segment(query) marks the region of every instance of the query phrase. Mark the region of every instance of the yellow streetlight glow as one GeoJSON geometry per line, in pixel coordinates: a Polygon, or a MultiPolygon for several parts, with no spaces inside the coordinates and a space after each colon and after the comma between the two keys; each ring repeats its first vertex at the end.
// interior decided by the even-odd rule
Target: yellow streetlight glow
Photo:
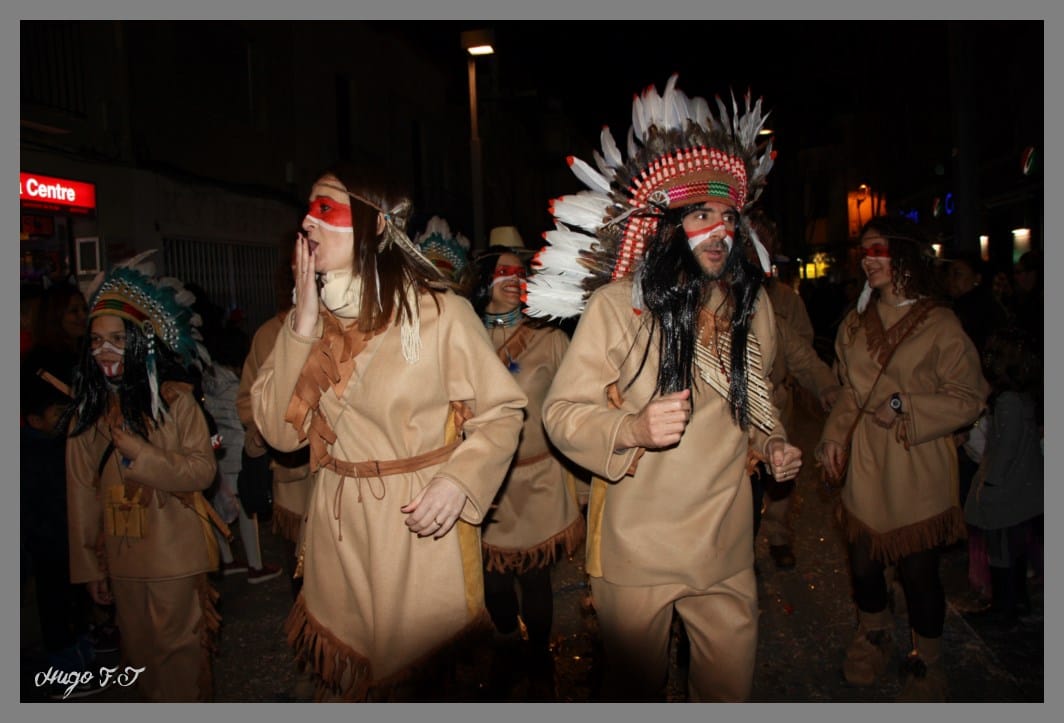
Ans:
{"type": "Polygon", "coordinates": [[[469,54],[474,56],[489,55],[494,53],[494,48],[490,45],[481,45],[479,46],[471,47],[466,50],[469,54]]]}

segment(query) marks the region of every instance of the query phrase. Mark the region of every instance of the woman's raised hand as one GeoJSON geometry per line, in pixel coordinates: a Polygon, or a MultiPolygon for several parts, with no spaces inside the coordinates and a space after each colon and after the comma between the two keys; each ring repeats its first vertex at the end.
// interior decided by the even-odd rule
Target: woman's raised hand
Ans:
{"type": "Polygon", "coordinates": [[[313,255],[309,241],[305,235],[301,233],[296,236],[294,275],[295,279],[295,309],[293,331],[297,334],[303,336],[311,336],[314,331],[318,316],[318,294],[313,255]]]}

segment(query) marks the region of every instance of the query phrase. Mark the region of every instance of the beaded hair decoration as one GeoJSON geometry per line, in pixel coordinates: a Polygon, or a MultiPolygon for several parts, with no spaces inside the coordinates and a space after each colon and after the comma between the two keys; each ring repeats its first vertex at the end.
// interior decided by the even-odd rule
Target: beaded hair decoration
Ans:
{"type": "MultiPolygon", "coordinates": [[[[723,202],[743,212],[758,199],[775,158],[771,139],[764,143],[757,141],[768,114],[762,114],[760,98],[753,106],[748,92],[741,111],[733,95],[730,111],[718,95],[716,117],[703,97],[688,98],[676,85],[678,75],[671,76],[661,96],[653,85],[634,98],[625,160],[607,126],[601,132],[602,152],[594,151],[595,167],[571,155],[567,160],[572,172],[589,189],[550,201],[556,228],[543,234],[548,243],[532,261],[534,272],[528,283],[528,315],[539,317],[569,318],[581,314],[588,297],[597,287],[637,271],[648,240],[654,233],[664,210],[712,201],[723,202]]],[[[761,246],[743,218],[745,236],[761,246]]],[[[769,256],[762,246],[757,251],[764,267],[769,256]]]]}

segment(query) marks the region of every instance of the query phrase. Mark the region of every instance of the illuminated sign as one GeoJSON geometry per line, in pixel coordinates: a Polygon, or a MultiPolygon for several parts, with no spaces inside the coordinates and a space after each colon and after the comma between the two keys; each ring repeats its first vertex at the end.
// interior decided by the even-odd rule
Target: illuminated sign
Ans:
{"type": "Polygon", "coordinates": [[[20,202],[25,206],[57,211],[67,211],[73,213],[93,213],[96,208],[96,198],[95,185],[90,183],[20,172],[20,202]]]}

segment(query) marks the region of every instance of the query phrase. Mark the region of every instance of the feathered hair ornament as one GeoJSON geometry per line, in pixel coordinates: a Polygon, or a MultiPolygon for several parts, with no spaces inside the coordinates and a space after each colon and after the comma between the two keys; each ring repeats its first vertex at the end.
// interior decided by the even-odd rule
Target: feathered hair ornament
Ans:
{"type": "MultiPolygon", "coordinates": [[[[743,212],[758,199],[775,158],[771,140],[762,144],[757,139],[769,114],[762,114],[762,100],[752,103],[748,92],[741,110],[732,95],[730,110],[718,95],[716,116],[703,97],[688,98],[676,85],[678,75],[671,76],[661,96],[653,85],[634,98],[626,161],[607,126],[601,132],[601,152],[594,151],[594,166],[574,157],[567,158],[571,171],[589,189],[553,200],[549,205],[557,227],[543,235],[548,243],[531,262],[534,272],[528,282],[528,315],[539,317],[569,318],[580,314],[592,290],[636,271],[643,257],[646,240],[654,234],[664,210],[711,201],[723,202],[743,212]]],[[[759,246],[756,234],[751,234],[743,217],[744,234],[759,246]]],[[[768,253],[761,247],[757,252],[764,265],[768,253]]]]}
{"type": "Polygon", "coordinates": [[[162,343],[172,351],[183,366],[201,370],[211,363],[199,329],[203,320],[191,309],[196,297],[175,277],[156,277],[154,262],[145,260],[157,251],[153,248],[116,265],[110,272],[98,274],[89,287],[87,295],[89,299],[88,321],[100,315],[114,315],[133,323],[143,330],[148,340],[146,364],[151,395],[151,412],[153,420],[159,421],[160,402],[155,357],[155,343],[162,343]]]}

